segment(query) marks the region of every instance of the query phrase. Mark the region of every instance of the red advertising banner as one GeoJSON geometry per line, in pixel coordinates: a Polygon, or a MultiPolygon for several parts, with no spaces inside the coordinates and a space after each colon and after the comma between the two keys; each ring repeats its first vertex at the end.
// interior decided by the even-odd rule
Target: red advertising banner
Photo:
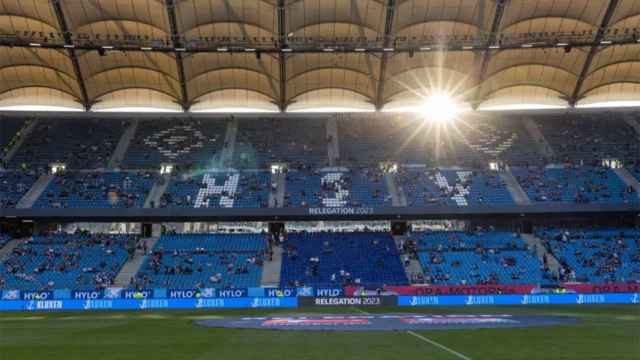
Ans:
{"type": "Polygon", "coordinates": [[[565,283],[561,285],[566,289],[578,293],[633,293],[640,292],[640,284],[636,283],[614,283],[600,284],[578,283],[565,283]]]}
{"type": "MultiPolygon", "coordinates": [[[[462,285],[458,286],[436,285],[416,285],[412,286],[385,286],[383,290],[384,295],[401,295],[410,296],[433,295],[485,295],[508,294],[530,294],[536,292],[537,286],[531,285],[462,285]]],[[[365,294],[369,294],[371,290],[364,292],[362,288],[354,287],[345,287],[345,294],[348,296],[360,296],[365,294]]]]}
{"type": "Polygon", "coordinates": [[[344,289],[346,296],[400,295],[407,296],[454,295],[482,295],[517,294],[521,295],[543,293],[582,293],[586,294],[595,293],[633,293],[640,292],[640,284],[636,283],[620,283],[600,284],[578,283],[565,283],[556,287],[542,288],[536,285],[460,285],[456,286],[438,285],[387,286],[379,291],[371,288],[355,287],[351,286],[344,289]]]}

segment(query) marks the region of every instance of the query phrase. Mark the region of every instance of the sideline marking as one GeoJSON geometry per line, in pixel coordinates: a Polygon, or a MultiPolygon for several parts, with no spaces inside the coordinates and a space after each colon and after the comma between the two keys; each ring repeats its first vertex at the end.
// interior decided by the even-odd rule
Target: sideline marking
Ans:
{"type": "MultiPolygon", "coordinates": [[[[471,358],[464,355],[456,351],[436,342],[417,333],[413,331],[409,330],[407,333],[438,348],[456,356],[457,357],[464,360],[472,360],[471,358]]],[[[353,309],[363,314],[370,315],[367,311],[361,309],[354,306],[352,306],[353,309]]]]}
{"type": "Polygon", "coordinates": [[[419,339],[443,350],[449,353],[454,355],[459,358],[465,360],[472,360],[472,359],[456,351],[436,342],[419,334],[414,332],[415,331],[408,330],[407,333],[419,339]]]}
{"type": "Polygon", "coordinates": [[[353,309],[363,314],[367,315],[371,315],[370,313],[354,306],[352,306],[353,309]]]}

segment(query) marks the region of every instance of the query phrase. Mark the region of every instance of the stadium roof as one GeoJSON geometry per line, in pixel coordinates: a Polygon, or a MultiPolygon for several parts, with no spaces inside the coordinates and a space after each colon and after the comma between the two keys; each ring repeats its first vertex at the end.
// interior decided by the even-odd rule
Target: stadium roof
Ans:
{"type": "Polygon", "coordinates": [[[526,104],[543,107],[640,101],[640,44],[637,37],[640,26],[640,0],[81,0],[0,0],[0,108],[25,105],[53,106],[82,109],[151,108],[180,111],[232,110],[295,111],[323,108],[359,110],[398,109],[415,106],[432,92],[448,92],[474,107],[495,108],[526,104]],[[506,46],[510,39],[521,39],[517,46],[506,46]],[[614,40],[627,35],[632,37],[619,44],[614,40]]]}

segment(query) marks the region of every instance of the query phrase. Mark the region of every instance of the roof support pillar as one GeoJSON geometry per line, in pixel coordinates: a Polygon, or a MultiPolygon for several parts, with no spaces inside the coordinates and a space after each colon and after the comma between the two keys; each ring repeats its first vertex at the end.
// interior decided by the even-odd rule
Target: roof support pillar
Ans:
{"type": "Polygon", "coordinates": [[[594,41],[594,45],[591,47],[576,83],[572,96],[569,101],[570,106],[574,107],[578,101],[581,94],[583,83],[590,70],[593,60],[598,50],[600,43],[603,39],[609,26],[612,17],[619,2],[618,0],[610,0],[610,1],[596,34],[594,41]]]}
{"type": "Polygon", "coordinates": [[[52,3],[56,16],[59,27],[63,34],[66,47],[74,69],[74,73],[79,84],[82,98],[82,104],[86,112],[89,111],[91,107],[91,103],[88,94],[84,80],[79,64],[76,51],[73,47],[73,42],[60,2],[62,0],[54,0],[52,3]]]}
{"type": "Polygon", "coordinates": [[[287,60],[285,55],[282,51],[282,49],[287,47],[287,38],[285,22],[285,0],[278,0],[277,5],[278,36],[278,49],[280,50],[278,55],[280,74],[279,99],[278,106],[281,112],[285,112],[287,104],[286,84],[287,80],[286,61],[287,60]]]}
{"type": "MultiPolygon", "coordinates": [[[[384,85],[386,81],[386,71],[389,54],[387,52],[383,52],[381,56],[380,69],[378,84],[376,91],[375,106],[377,111],[381,110],[384,104],[384,85]]],[[[396,6],[396,0],[387,0],[384,33],[383,49],[389,48],[391,40],[391,36],[393,27],[393,21],[395,16],[396,6]]]]}
{"type": "MultiPolygon", "coordinates": [[[[491,52],[490,47],[496,44],[505,8],[508,0],[497,0],[496,6],[491,26],[490,32],[488,35],[485,47],[488,49],[483,52],[480,68],[478,74],[475,94],[472,105],[475,110],[483,100],[480,97],[482,93],[482,85],[485,80],[486,74],[491,56],[491,52]]],[[[479,20],[484,21],[484,18],[479,20]]]]}
{"type": "MultiPolygon", "coordinates": [[[[182,52],[177,51],[174,53],[177,66],[180,85],[181,97],[181,106],[186,113],[189,109],[190,105],[187,88],[183,60],[183,56],[182,52]]],[[[169,21],[172,40],[174,48],[182,48],[182,44],[180,36],[178,32],[175,10],[175,0],[166,0],[166,9],[169,21]]]]}

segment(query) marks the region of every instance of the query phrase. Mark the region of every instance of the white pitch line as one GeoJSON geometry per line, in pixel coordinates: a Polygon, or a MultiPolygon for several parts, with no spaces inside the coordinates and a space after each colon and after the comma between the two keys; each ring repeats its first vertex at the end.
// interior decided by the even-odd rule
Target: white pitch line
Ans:
{"type": "Polygon", "coordinates": [[[454,355],[460,359],[467,360],[472,360],[471,358],[464,355],[456,351],[436,342],[410,330],[407,333],[421,340],[441,349],[453,355],[454,355]]]}
{"type": "MultiPolygon", "coordinates": [[[[419,339],[443,350],[463,360],[472,360],[471,358],[464,355],[456,351],[436,342],[421,335],[410,330],[407,333],[419,339]]],[[[370,313],[354,306],[352,306],[353,309],[363,314],[370,315],[370,313]]]]}
{"type": "Polygon", "coordinates": [[[361,309],[354,306],[352,306],[353,309],[361,313],[366,315],[370,315],[371,314],[361,309]]]}

